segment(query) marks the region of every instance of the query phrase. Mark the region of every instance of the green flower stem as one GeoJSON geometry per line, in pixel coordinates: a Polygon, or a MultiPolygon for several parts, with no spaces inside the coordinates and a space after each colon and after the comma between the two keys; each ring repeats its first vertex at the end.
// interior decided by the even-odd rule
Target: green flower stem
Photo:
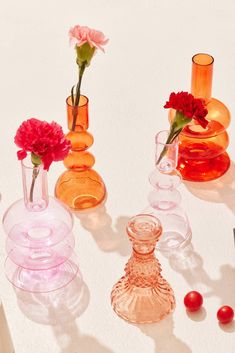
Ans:
{"type": "MultiPolygon", "coordinates": [[[[179,134],[182,130],[183,129],[178,130],[175,124],[173,123],[171,127],[171,129],[167,139],[165,143],[165,145],[171,144],[174,140],[179,134]]],[[[164,147],[156,163],[157,166],[165,155],[167,151],[167,146],[164,146],[164,147]]]]}
{"type": "MultiPolygon", "coordinates": [[[[85,61],[83,62],[82,63],[80,67],[79,65],[79,78],[78,83],[76,87],[76,96],[75,101],[73,105],[73,116],[72,131],[76,131],[75,130],[77,119],[77,117],[79,102],[81,94],[80,91],[83,74],[85,70],[86,66],[86,61],[85,61]]],[[[73,98],[72,101],[73,103],[73,98]]]]}
{"type": "Polygon", "coordinates": [[[30,189],[30,196],[29,198],[30,202],[33,202],[33,198],[34,188],[37,176],[38,176],[39,172],[38,167],[36,166],[34,166],[33,169],[32,181],[30,189]]]}
{"type": "MultiPolygon", "coordinates": [[[[186,116],[181,112],[180,111],[176,111],[176,112],[171,128],[169,135],[165,144],[171,144],[181,132],[183,129],[192,119],[186,116]]],[[[164,157],[167,151],[167,146],[165,146],[162,151],[158,159],[156,164],[158,165],[163,157],[164,157]]]]}
{"type": "Polygon", "coordinates": [[[33,202],[33,198],[34,188],[37,176],[38,176],[39,172],[38,166],[42,163],[41,158],[36,155],[33,153],[31,153],[31,160],[34,166],[33,168],[32,181],[30,189],[30,193],[29,198],[30,202],[33,202]]]}

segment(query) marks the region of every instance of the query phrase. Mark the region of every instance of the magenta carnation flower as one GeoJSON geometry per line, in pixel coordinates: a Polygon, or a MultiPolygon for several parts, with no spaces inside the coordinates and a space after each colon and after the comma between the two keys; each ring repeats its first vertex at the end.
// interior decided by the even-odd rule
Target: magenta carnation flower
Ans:
{"type": "Polygon", "coordinates": [[[61,126],[55,122],[50,123],[33,118],[24,121],[18,129],[15,136],[14,141],[17,146],[21,148],[17,153],[18,159],[21,160],[27,157],[27,152],[29,152],[37,157],[39,157],[43,164],[45,170],[49,170],[50,165],[54,161],[59,161],[64,159],[68,155],[71,145],[70,141],[65,138],[63,131],[61,126]]]}

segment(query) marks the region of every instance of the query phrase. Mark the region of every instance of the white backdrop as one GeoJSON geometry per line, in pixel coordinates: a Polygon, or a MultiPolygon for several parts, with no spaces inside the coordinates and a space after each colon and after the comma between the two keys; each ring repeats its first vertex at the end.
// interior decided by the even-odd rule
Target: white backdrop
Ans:
{"type": "MultiPolygon", "coordinates": [[[[137,326],[128,324],[117,317],[110,306],[110,290],[122,274],[130,251],[124,230],[128,217],[140,212],[147,204],[147,196],[149,189],[148,176],[154,165],[154,134],[168,126],[167,113],[163,108],[170,91],[190,90],[191,58],[197,52],[207,52],[215,57],[213,89],[213,96],[223,101],[234,116],[235,86],[235,6],[233,0],[178,0],[144,0],[90,0],[82,1],[36,0],[2,1],[0,11],[0,26],[1,54],[0,77],[1,99],[0,109],[1,123],[0,135],[1,159],[0,190],[2,195],[1,214],[14,201],[22,196],[20,167],[17,161],[13,138],[18,125],[27,118],[34,117],[50,121],[55,120],[66,129],[65,100],[77,78],[74,50],[69,47],[67,33],[70,27],[76,24],[86,25],[103,31],[110,39],[105,54],[97,53],[84,76],[82,90],[90,99],[90,132],[94,134],[95,142],[92,150],[96,158],[95,168],[104,178],[108,191],[107,208],[75,219],[76,250],[84,280],[87,286],[83,312],[76,320],[65,323],[61,314],[56,326],[46,326],[31,321],[20,311],[14,290],[4,277],[5,237],[2,230],[0,241],[0,293],[17,353],[165,353],[234,352],[235,340],[235,324],[219,327],[216,318],[217,309],[224,304],[235,306],[235,253],[232,230],[235,225],[235,168],[233,164],[229,172],[220,181],[204,184],[182,184],[181,191],[193,231],[193,251],[190,256],[195,260],[194,269],[176,271],[168,260],[159,254],[164,276],[168,279],[175,291],[177,306],[173,315],[157,325],[137,326]],[[198,289],[205,295],[204,308],[201,313],[188,317],[182,303],[184,294],[191,289],[198,289]]],[[[49,187],[52,195],[56,179],[64,168],[62,163],[52,165],[49,175],[49,187]]],[[[234,122],[233,118],[229,130],[231,140],[229,150],[231,160],[235,159],[234,122]]],[[[37,298],[38,302],[44,303],[45,314],[49,310],[47,298],[37,298]]],[[[36,314],[27,301],[28,314],[36,314]]],[[[55,305],[55,314],[61,309],[55,305]]]]}

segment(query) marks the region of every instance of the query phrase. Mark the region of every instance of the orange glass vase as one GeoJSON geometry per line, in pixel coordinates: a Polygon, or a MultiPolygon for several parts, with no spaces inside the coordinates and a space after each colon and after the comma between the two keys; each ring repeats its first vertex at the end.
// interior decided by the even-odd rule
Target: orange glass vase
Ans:
{"type": "Polygon", "coordinates": [[[80,96],[79,107],[73,107],[71,97],[71,96],[66,99],[67,108],[68,126],[70,131],[65,137],[71,141],[72,148],[70,152],[64,161],[64,164],[67,169],[59,178],[55,187],[55,196],[74,210],[82,210],[97,206],[99,204],[104,200],[106,193],[105,185],[102,179],[96,171],[92,169],[95,162],[94,156],[86,150],[93,144],[93,136],[87,131],[89,124],[88,105],[89,99],[85,96],[80,96]],[[76,115],[76,124],[74,130],[72,130],[73,120],[76,115]]]}
{"type": "MultiPolygon", "coordinates": [[[[230,159],[226,151],[229,143],[229,139],[226,130],[230,122],[230,114],[228,109],[223,103],[216,99],[211,97],[213,66],[214,61],[213,57],[207,54],[195,54],[192,59],[192,72],[191,93],[197,98],[203,99],[206,103],[206,107],[208,111],[206,118],[209,122],[208,126],[204,129],[194,120],[184,128],[180,136],[178,167],[183,179],[191,181],[208,181],[213,180],[223,175],[228,169],[230,165],[230,159]]],[[[170,110],[170,120],[174,118],[175,110],[170,110]]]]}

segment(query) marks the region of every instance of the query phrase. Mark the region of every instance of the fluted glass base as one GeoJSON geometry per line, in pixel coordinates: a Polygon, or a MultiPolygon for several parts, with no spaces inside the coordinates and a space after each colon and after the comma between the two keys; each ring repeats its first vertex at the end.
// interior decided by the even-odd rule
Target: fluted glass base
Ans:
{"type": "Polygon", "coordinates": [[[152,287],[141,287],[133,286],[126,277],[122,277],[118,283],[113,288],[111,295],[111,300],[114,311],[122,318],[133,323],[153,323],[161,320],[171,312],[174,310],[175,302],[173,291],[167,281],[162,278],[152,287]]]}

